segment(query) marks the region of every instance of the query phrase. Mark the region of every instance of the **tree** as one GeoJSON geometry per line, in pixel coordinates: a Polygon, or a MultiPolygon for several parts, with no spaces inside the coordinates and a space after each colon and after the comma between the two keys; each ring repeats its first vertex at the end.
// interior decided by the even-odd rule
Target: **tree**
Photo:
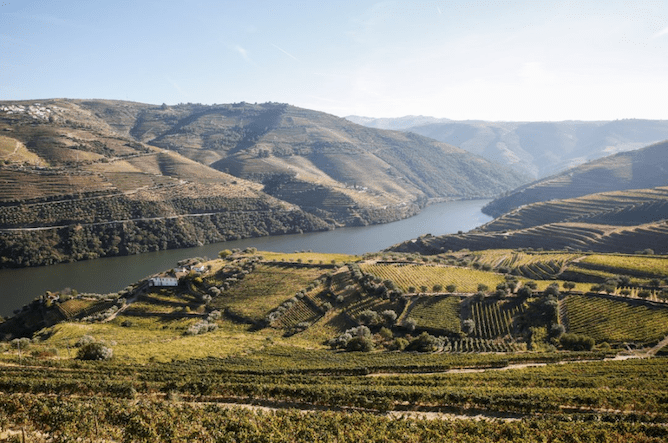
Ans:
{"type": "Polygon", "coordinates": [[[98,342],[93,342],[85,345],[80,348],[77,353],[77,358],[81,360],[107,360],[112,358],[113,354],[113,350],[102,343],[98,342]]]}
{"type": "Polygon", "coordinates": [[[397,318],[397,313],[393,310],[386,310],[381,313],[381,317],[383,318],[385,324],[390,326],[394,325],[395,322],[397,318]]]}
{"type": "Polygon", "coordinates": [[[524,287],[525,286],[533,290],[536,290],[537,288],[538,287],[536,282],[531,280],[524,283],[524,287]]]}
{"type": "Polygon", "coordinates": [[[428,332],[423,332],[417,337],[410,341],[410,342],[406,348],[407,351],[430,352],[434,352],[438,350],[439,344],[439,340],[435,337],[427,333],[428,332]]]}
{"type": "Polygon", "coordinates": [[[638,292],[638,297],[645,299],[649,298],[651,295],[651,291],[647,290],[642,290],[638,292]]]}
{"type": "Polygon", "coordinates": [[[374,348],[374,344],[370,337],[364,336],[360,337],[354,337],[348,341],[346,346],[346,350],[351,351],[371,352],[374,348]]]}
{"type": "Polygon", "coordinates": [[[546,296],[553,295],[551,296],[557,297],[560,295],[559,288],[557,283],[552,283],[545,289],[544,294],[546,296]]]}
{"type": "Polygon", "coordinates": [[[470,334],[474,332],[475,328],[475,321],[472,319],[465,319],[463,323],[462,329],[466,334],[470,334]]]}
{"type": "Polygon", "coordinates": [[[447,292],[452,293],[456,292],[457,286],[456,284],[450,284],[446,286],[446,288],[447,292]]]}
{"type": "Polygon", "coordinates": [[[576,286],[574,282],[566,281],[565,281],[562,286],[569,292],[576,286]]]}
{"type": "Polygon", "coordinates": [[[437,292],[442,292],[443,288],[444,287],[440,284],[437,284],[433,285],[433,292],[439,293],[437,292]]]}
{"type": "Polygon", "coordinates": [[[479,283],[481,284],[478,284],[477,289],[478,292],[486,292],[490,289],[489,288],[486,284],[479,283]]]}

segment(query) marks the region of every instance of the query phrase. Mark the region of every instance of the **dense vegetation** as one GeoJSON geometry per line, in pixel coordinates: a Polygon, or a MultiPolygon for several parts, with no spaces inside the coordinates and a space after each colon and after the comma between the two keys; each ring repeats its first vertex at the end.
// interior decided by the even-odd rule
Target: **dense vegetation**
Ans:
{"type": "MultiPolygon", "coordinates": [[[[155,441],[194,439],[205,441],[318,441],[363,439],[367,441],[442,441],[445,435],[457,441],[520,441],[524,439],[662,441],[667,437],[665,357],[651,357],[665,345],[659,341],[668,335],[668,307],[659,299],[660,287],[650,299],[611,294],[571,292],[576,286],[556,280],[531,281],[510,273],[527,265],[554,262],[564,268],[582,255],[523,251],[458,252],[435,257],[395,254],[372,254],[362,257],[304,252],[290,254],[264,253],[251,248],[244,251],[223,250],[217,260],[189,259],[160,275],[178,278],[178,287],[156,287],[143,280],[119,293],[96,297],[74,291],[46,294],[0,325],[8,340],[0,343],[0,393],[0,436],[36,440],[80,438],[155,441]],[[404,268],[407,272],[405,282],[390,280],[404,268]],[[348,425],[364,427],[343,433],[348,425]],[[608,360],[619,354],[628,360],[608,360]]],[[[621,272],[648,272],[661,279],[668,277],[662,258],[652,256],[647,263],[622,256],[586,256],[592,264],[606,262],[621,272]]]]}

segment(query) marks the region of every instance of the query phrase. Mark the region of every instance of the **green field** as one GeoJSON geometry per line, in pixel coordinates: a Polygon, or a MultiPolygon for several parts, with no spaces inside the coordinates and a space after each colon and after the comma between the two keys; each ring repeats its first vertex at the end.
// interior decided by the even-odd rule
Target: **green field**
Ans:
{"type": "Polygon", "coordinates": [[[437,296],[433,297],[419,297],[412,302],[409,308],[408,316],[417,322],[417,327],[422,328],[456,334],[461,331],[461,323],[459,310],[460,298],[455,296],[446,296],[444,297],[437,296]]]}
{"type": "Polygon", "coordinates": [[[612,343],[655,343],[668,335],[668,307],[653,308],[642,305],[635,305],[622,299],[616,300],[596,297],[568,296],[561,302],[562,308],[562,317],[569,332],[581,334],[592,337],[598,342],[606,341],[612,343]]]}

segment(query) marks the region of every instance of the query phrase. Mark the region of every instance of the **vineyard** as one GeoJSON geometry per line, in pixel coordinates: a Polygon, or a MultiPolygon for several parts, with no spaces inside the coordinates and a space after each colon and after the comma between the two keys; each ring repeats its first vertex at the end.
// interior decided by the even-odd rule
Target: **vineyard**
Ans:
{"type": "Polygon", "coordinates": [[[512,323],[515,316],[523,313],[525,309],[524,304],[510,303],[504,302],[503,304],[495,301],[486,302],[474,302],[470,304],[471,317],[475,325],[474,334],[479,337],[486,339],[492,339],[506,337],[512,338],[513,328],[512,323]]]}
{"type": "Polygon", "coordinates": [[[653,308],[643,305],[632,304],[632,301],[616,300],[600,297],[567,296],[560,302],[561,308],[560,315],[569,332],[581,334],[591,337],[598,341],[606,341],[612,343],[626,343],[630,342],[644,344],[654,343],[664,338],[668,333],[668,308],[653,308]]]}
{"type": "Polygon", "coordinates": [[[478,263],[481,265],[489,264],[492,268],[497,268],[504,267],[512,270],[516,270],[519,275],[532,279],[538,280],[555,278],[561,272],[565,265],[577,258],[582,257],[582,254],[549,253],[535,252],[525,252],[501,249],[497,250],[479,251],[468,254],[474,263],[478,263]]]}
{"type": "Polygon", "coordinates": [[[432,292],[433,286],[439,284],[445,287],[451,284],[456,285],[456,292],[476,292],[479,284],[484,284],[491,288],[505,281],[502,275],[471,269],[453,267],[413,265],[385,265],[377,264],[373,265],[365,264],[361,266],[363,271],[379,277],[383,280],[387,279],[393,281],[403,292],[410,292],[408,288],[413,287],[420,291],[421,286],[426,286],[428,292],[432,292]]]}
{"type": "Polygon", "coordinates": [[[260,265],[254,271],[248,274],[240,281],[225,292],[223,296],[215,298],[211,306],[218,309],[228,309],[241,316],[257,321],[262,320],[272,309],[294,296],[296,292],[306,287],[309,283],[318,278],[325,272],[321,269],[315,268],[283,268],[278,266],[260,265]]]}
{"type": "Polygon", "coordinates": [[[460,298],[455,296],[436,296],[432,297],[416,297],[407,308],[407,315],[414,319],[417,323],[418,328],[449,334],[458,334],[461,330],[461,323],[459,310],[460,298]]]}
{"type": "Polygon", "coordinates": [[[668,258],[652,257],[644,257],[628,255],[592,255],[583,259],[580,263],[591,265],[596,268],[615,274],[623,274],[641,277],[651,278],[653,277],[663,279],[668,277],[668,258]]]}
{"type": "MultiPolygon", "coordinates": [[[[588,356],[576,353],[561,356],[562,365],[550,354],[517,355],[501,359],[498,355],[457,353],[418,355],[407,358],[394,354],[333,354],[327,351],[303,350],[275,346],[243,356],[135,366],[116,362],[50,364],[33,358],[28,366],[6,365],[0,375],[0,391],[12,393],[0,398],[0,432],[22,431],[36,437],[40,432],[62,440],[70,437],[135,441],[213,440],[262,441],[270,437],[279,441],[395,441],[439,441],[448,438],[465,441],[534,441],[549,436],[588,442],[608,440],[658,442],[668,438],[665,375],[665,359],[615,361],[571,362],[588,356]],[[512,368],[513,364],[533,363],[548,365],[512,368]],[[497,419],[480,421],[465,418],[474,415],[497,419]],[[244,411],[233,403],[248,405],[244,411]]],[[[462,352],[485,344],[472,338],[455,345],[462,352]]],[[[601,358],[590,353],[587,358],[601,358]]]]}
{"type": "MultiPolygon", "coordinates": [[[[12,344],[0,343],[0,440],[25,432],[29,441],[66,440],[71,436],[132,441],[213,440],[256,441],[279,435],[290,441],[344,441],[350,434],[371,442],[374,437],[362,437],[355,431],[333,434],[324,427],[356,418],[383,427],[378,439],[416,441],[417,435],[440,442],[446,434],[461,442],[479,435],[476,425],[488,430],[514,429],[508,441],[534,436],[578,436],[579,441],[634,441],[666,441],[668,412],[664,357],[638,358],[653,355],[646,349],[668,336],[668,308],[657,302],[601,295],[541,294],[553,280],[538,280],[534,293],[477,294],[479,283],[488,284],[490,292],[514,279],[507,275],[460,267],[429,264],[342,264],[304,252],[275,257],[250,249],[223,254],[224,258],[203,262],[193,259],[204,271],[187,273],[176,288],[128,289],[129,306],[109,321],[62,322],[39,332],[19,350],[12,344]],[[82,343],[90,341],[113,347],[113,359],[91,363],[76,358],[82,343]],[[590,337],[594,346],[588,351],[570,351],[551,335],[556,322],[561,324],[566,335],[590,337]],[[336,340],[346,336],[372,342],[365,353],[338,346],[336,340]],[[318,430],[319,434],[285,429],[287,417],[300,417],[318,430]],[[457,284],[456,294],[444,294],[433,286],[457,284]],[[269,434],[254,425],[279,426],[269,434]],[[620,352],[629,360],[608,360],[620,352]],[[398,291],[413,286],[419,295],[398,291]],[[236,420],[249,420],[242,432],[236,420]],[[472,416],[495,420],[471,421],[472,416]],[[466,434],[449,434],[461,428],[466,434]]],[[[75,297],[57,305],[59,309],[81,314],[115,303],[75,297]]],[[[39,322],[39,311],[28,310],[25,315],[28,321],[39,322]]],[[[494,433],[492,441],[505,441],[494,433]]]]}

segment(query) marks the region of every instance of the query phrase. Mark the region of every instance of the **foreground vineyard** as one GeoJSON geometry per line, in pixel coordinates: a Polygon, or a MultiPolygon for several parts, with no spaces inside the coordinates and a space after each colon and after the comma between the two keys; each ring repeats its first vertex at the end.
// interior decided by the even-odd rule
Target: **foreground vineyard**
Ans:
{"type": "MultiPolygon", "coordinates": [[[[132,441],[173,441],[180,438],[204,441],[308,441],[442,441],[446,436],[454,441],[487,441],[484,432],[509,432],[502,440],[497,434],[492,441],[521,441],[551,434],[555,440],[576,436],[581,441],[661,441],[668,437],[664,424],[668,419],[665,359],[587,362],[469,373],[360,375],[377,369],[358,366],[372,361],[353,354],[340,354],[334,361],[326,351],[304,351],[291,354],[289,349],[279,348],[237,358],[197,360],[167,364],[152,364],[140,367],[115,363],[61,363],[54,366],[31,362],[31,366],[4,366],[0,381],[0,391],[13,394],[0,397],[0,428],[15,430],[22,428],[35,435],[39,431],[62,441],[75,437],[132,441]],[[391,419],[415,414],[440,418],[480,414],[498,419],[488,421],[391,419]],[[294,411],[266,412],[225,407],[219,403],[250,404],[274,409],[295,408],[310,412],[305,415],[294,411]],[[348,433],[346,423],[359,426],[348,433]],[[322,408],[331,412],[315,412],[322,408]]],[[[432,355],[421,360],[463,367],[489,366],[496,358],[447,357],[432,355]]],[[[392,355],[383,358],[387,371],[394,370],[392,355]]],[[[554,356],[536,354],[534,360],[554,361],[554,356]]],[[[597,355],[571,354],[572,358],[593,358],[597,355]]],[[[396,369],[407,369],[398,357],[396,369]]],[[[496,364],[510,364],[499,359],[496,364]]]]}
{"type": "Polygon", "coordinates": [[[668,305],[661,301],[662,286],[653,287],[654,296],[645,298],[590,292],[591,283],[563,282],[563,271],[591,258],[587,266],[605,266],[663,277],[663,258],[654,256],[647,265],[631,257],[594,255],[508,251],[446,253],[434,258],[395,254],[391,257],[326,255],[314,253],[266,254],[252,249],[221,252],[219,260],[191,259],[160,275],[175,280],[178,286],[154,287],[145,280],[112,295],[49,293],[0,325],[0,333],[30,334],[0,343],[0,438],[40,442],[85,439],[97,441],[661,441],[668,439],[667,361],[660,350],[668,333],[668,305]],[[86,361],[86,348],[107,350],[93,357],[104,361],[86,361]],[[528,280],[523,271],[543,274],[544,280],[528,280]],[[44,321],[56,322],[39,330],[44,321]]]}

